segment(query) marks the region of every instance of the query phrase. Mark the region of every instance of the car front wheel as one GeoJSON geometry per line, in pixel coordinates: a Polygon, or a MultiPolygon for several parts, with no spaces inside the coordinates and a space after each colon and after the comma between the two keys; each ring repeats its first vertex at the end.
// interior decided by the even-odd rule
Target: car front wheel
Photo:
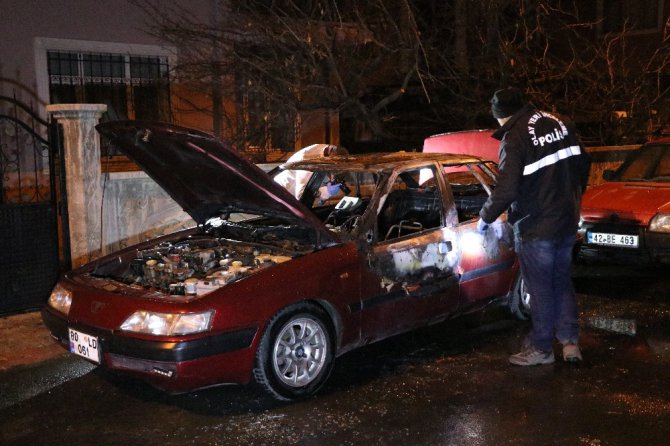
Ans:
{"type": "Polygon", "coordinates": [[[254,371],[254,379],[265,390],[277,399],[284,400],[292,400],[311,395],[320,389],[327,379],[331,371],[334,357],[333,346],[333,330],[327,315],[321,308],[307,303],[284,309],[272,318],[264,334],[257,352],[254,371]]]}

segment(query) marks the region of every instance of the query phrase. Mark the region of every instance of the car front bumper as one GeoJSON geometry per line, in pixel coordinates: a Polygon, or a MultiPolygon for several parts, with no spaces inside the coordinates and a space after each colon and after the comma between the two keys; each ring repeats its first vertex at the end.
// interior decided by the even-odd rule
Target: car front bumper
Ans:
{"type": "Polygon", "coordinates": [[[104,330],[80,324],[72,324],[46,307],[42,311],[42,319],[54,338],[65,348],[69,350],[69,342],[68,327],[96,337],[102,354],[101,363],[104,367],[136,375],[157,387],[171,393],[180,393],[214,385],[232,383],[246,384],[250,379],[254,355],[251,347],[258,327],[252,327],[180,341],[156,341],[123,336],[109,330],[104,330]]]}
{"type": "Polygon", "coordinates": [[[586,261],[601,261],[619,263],[657,263],[670,264],[670,233],[649,232],[646,227],[626,225],[595,223],[583,223],[579,230],[579,242],[578,259],[586,261]],[[626,247],[609,246],[586,243],[586,234],[590,231],[595,232],[631,235],[638,235],[638,247],[634,248],[626,247]]]}

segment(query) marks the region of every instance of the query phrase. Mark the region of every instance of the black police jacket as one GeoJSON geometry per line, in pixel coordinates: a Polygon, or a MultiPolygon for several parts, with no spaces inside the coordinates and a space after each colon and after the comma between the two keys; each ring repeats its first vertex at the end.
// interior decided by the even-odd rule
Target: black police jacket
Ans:
{"type": "Polygon", "coordinates": [[[523,239],[553,239],[576,233],[582,194],[586,186],[590,165],[590,159],[579,139],[572,124],[552,114],[538,110],[532,104],[528,104],[516,113],[499,129],[492,136],[501,141],[499,167],[500,173],[494,190],[480,212],[480,217],[487,223],[493,222],[499,215],[508,209],[508,222],[514,226],[515,233],[523,239]]]}

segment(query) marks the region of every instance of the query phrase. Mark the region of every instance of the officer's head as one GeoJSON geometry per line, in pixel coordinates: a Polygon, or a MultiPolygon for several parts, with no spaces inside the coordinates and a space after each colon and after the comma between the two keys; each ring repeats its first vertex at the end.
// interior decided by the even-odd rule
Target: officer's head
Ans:
{"type": "Polygon", "coordinates": [[[518,111],[524,106],[526,102],[522,93],[519,89],[512,87],[508,87],[496,91],[490,101],[491,105],[491,110],[493,117],[499,120],[505,120],[516,113],[518,111]]]}

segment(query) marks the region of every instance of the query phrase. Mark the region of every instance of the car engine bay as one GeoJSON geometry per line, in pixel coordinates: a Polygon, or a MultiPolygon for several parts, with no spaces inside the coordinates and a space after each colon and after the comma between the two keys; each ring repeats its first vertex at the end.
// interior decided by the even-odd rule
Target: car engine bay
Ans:
{"type": "Polygon", "coordinates": [[[206,234],[184,238],[173,242],[162,242],[154,246],[128,253],[126,258],[102,264],[96,267],[91,274],[95,277],[115,280],[131,286],[159,292],[171,296],[203,296],[225,285],[253,274],[258,271],[287,261],[300,254],[293,251],[284,250],[272,246],[231,240],[206,234]]]}

